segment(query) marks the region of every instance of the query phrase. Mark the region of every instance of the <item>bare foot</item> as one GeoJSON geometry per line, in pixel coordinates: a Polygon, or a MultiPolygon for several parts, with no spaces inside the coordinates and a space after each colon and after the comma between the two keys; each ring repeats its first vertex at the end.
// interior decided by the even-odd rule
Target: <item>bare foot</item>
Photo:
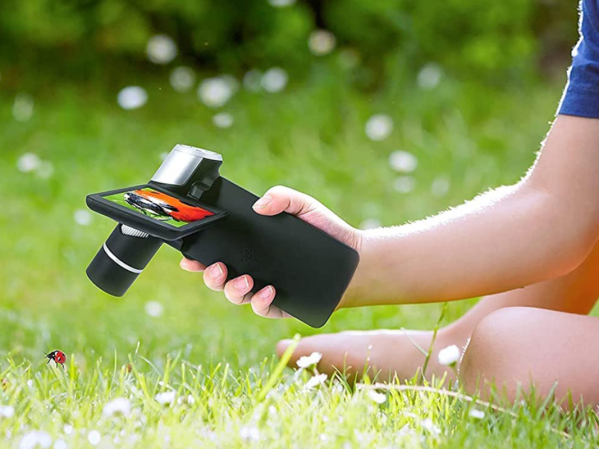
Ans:
{"type": "MultiPolygon", "coordinates": [[[[432,331],[378,330],[374,331],[348,331],[332,334],[317,335],[304,338],[300,341],[289,362],[289,366],[295,366],[298,358],[317,352],[323,354],[317,370],[329,374],[344,372],[349,378],[361,378],[366,371],[371,379],[383,382],[393,380],[396,376],[401,381],[411,379],[425,363],[425,355],[418,349],[417,345],[425,351],[429,350],[432,338],[432,331]]],[[[434,375],[438,379],[447,372],[449,378],[454,378],[454,371],[438,363],[438,351],[454,343],[461,349],[469,336],[458,338],[453,334],[441,328],[438,332],[425,376],[429,379],[434,375]]],[[[276,351],[280,358],[292,340],[282,340],[277,344],[276,351]]]]}

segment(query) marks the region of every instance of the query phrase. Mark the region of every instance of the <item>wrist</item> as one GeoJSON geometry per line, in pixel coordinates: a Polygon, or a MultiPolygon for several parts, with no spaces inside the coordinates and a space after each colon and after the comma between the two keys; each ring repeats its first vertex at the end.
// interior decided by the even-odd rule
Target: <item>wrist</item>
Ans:
{"type": "Polygon", "coordinates": [[[350,240],[349,238],[349,245],[357,251],[359,258],[359,262],[353,277],[345,292],[335,310],[338,310],[342,308],[353,307],[360,305],[355,303],[360,294],[358,292],[362,289],[359,287],[361,278],[360,274],[363,269],[364,260],[363,257],[363,248],[365,240],[365,231],[358,229],[354,229],[350,240]]]}

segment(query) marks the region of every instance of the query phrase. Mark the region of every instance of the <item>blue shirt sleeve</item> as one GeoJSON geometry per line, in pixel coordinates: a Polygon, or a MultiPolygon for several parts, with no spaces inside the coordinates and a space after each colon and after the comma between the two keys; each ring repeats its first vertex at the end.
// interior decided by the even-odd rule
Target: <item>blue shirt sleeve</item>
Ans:
{"type": "Polygon", "coordinates": [[[599,0],[581,0],[580,33],[580,39],[572,52],[573,61],[568,73],[568,81],[557,112],[562,114],[594,118],[599,118],[599,0]]]}

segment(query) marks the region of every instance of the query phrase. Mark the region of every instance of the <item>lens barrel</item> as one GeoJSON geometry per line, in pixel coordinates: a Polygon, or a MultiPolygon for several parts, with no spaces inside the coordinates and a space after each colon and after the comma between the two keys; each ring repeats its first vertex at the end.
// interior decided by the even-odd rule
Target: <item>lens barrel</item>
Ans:
{"type": "Polygon", "coordinates": [[[140,231],[118,224],[86,270],[87,277],[98,287],[107,293],[114,296],[123,296],[163,243],[161,240],[140,231]]]}

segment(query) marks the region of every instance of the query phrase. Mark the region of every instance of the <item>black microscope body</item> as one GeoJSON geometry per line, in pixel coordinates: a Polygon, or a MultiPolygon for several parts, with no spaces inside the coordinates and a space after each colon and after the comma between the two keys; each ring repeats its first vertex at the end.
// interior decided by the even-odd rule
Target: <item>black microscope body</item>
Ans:
{"type": "Polygon", "coordinates": [[[277,292],[274,305],[315,328],[324,325],[340,301],[358,265],[358,253],[352,248],[294,216],[284,213],[274,216],[260,216],[252,208],[258,197],[218,174],[223,157],[216,153],[184,145],[176,145],[148,184],[90,195],[86,199],[89,208],[111,218],[119,223],[87,268],[87,275],[96,286],[113,296],[123,296],[163,243],[170,245],[189,259],[196,260],[207,266],[220,261],[228,267],[228,280],[247,273],[254,278],[253,293],[267,285],[273,285],[277,292]]]}

